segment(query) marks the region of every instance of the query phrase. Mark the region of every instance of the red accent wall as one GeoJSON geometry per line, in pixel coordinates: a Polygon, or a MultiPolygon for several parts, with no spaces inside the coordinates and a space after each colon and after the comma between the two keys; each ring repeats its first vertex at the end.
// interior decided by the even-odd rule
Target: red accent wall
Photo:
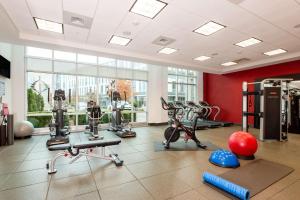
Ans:
{"type": "MultiPolygon", "coordinates": [[[[241,125],[242,113],[242,81],[252,82],[256,79],[261,78],[267,78],[291,74],[300,74],[300,60],[291,62],[285,63],[264,67],[248,70],[228,74],[220,75],[214,74],[204,73],[203,79],[204,85],[204,100],[213,105],[217,105],[221,108],[221,112],[218,118],[224,121],[230,121],[241,125]]],[[[250,119],[249,123],[253,123],[253,119],[250,119]]],[[[252,98],[253,104],[254,102],[254,98],[252,98]]]]}

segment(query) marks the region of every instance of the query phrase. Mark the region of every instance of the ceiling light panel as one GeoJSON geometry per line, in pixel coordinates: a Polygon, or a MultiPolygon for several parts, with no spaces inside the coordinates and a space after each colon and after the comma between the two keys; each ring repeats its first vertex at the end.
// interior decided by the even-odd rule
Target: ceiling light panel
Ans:
{"type": "Polygon", "coordinates": [[[270,51],[263,53],[266,55],[271,56],[280,54],[288,52],[286,50],[282,49],[277,49],[275,50],[270,51]]]}
{"type": "Polygon", "coordinates": [[[177,51],[176,49],[170,48],[166,47],[168,48],[164,48],[159,51],[159,53],[164,54],[171,54],[177,51]]]}
{"type": "Polygon", "coordinates": [[[220,65],[225,66],[229,66],[236,65],[238,63],[234,62],[227,62],[220,65]]]}
{"type": "Polygon", "coordinates": [[[194,60],[199,61],[204,61],[210,59],[211,59],[211,57],[205,56],[198,56],[200,57],[194,58],[194,60]]]}
{"type": "Polygon", "coordinates": [[[36,24],[38,29],[43,30],[59,33],[63,34],[63,25],[60,23],[58,23],[42,19],[36,18],[34,18],[36,24]]]}
{"type": "Polygon", "coordinates": [[[110,40],[109,43],[114,44],[120,45],[123,46],[129,45],[128,44],[131,40],[131,39],[123,37],[113,35],[110,40]]]}
{"type": "Polygon", "coordinates": [[[257,44],[262,42],[262,41],[255,38],[252,38],[245,40],[235,44],[236,45],[242,47],[246,47],[257,44]]]}
{"type": "Polygon", "coordinates": [[[212,34],[224,28],[225,28],[225,26],[214,22],[212,21],[209,22],[203,25],[195,30],[193,31],[200,34],[205,35],[207,36],[212,34]]]}
{"type": "Polygon", "coordinates": [[[152,19],[156,16],[157,16],[159,12],[161,12],[163,8],[167,6],[167,3],[164,2],[159,0],[136,0],[132,7],[131,6],[130,12],[144,16],[152,19]]]}

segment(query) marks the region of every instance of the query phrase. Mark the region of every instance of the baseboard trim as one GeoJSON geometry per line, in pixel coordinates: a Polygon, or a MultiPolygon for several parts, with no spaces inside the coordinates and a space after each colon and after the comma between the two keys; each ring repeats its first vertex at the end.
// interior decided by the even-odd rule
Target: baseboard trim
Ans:
{"type": "Polygon", "coordinates": [[[148,126],[155,126],[168,125],[168,122],[163,122],[159,123],[148,123],[148,126]]]}

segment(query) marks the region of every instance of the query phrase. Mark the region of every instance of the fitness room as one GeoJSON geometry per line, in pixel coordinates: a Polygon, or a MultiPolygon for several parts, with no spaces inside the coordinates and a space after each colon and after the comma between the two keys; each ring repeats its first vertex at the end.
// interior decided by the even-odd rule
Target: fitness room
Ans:
{"type": "Polygon", "coordinates": [[[176,200],[228,200],[233,199],[252,200],[298,200],[300,195],[300,0],[0,0],[0,200],[176,200]]]}

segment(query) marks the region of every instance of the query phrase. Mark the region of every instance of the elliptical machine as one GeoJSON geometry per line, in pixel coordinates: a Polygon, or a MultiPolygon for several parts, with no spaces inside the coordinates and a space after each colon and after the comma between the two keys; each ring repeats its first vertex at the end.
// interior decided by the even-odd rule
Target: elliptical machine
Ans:
{"type": "Polygon", "coordinates": [[[200,110],[193,110],[196,116],[195,116],[192,128],[185,126],[181,123],[180,116],[181,118],[182,107],[178,107],[175,105],[171,103],[167,103],[162,96],[160,99],[161,100],[162,108],[172,114],[170,121],[170,127],[169,127],[165,130],[164,135],[166,140],[162,142],[164,146],[167,149],[171,148],[170,147],[170,143],[172,142],[176,142],[180,137],[180,132],[183,131],[185,132],[184,139],[185,143],[186,142],[190,139],[192,139],[196,144],[199,148],[207,149],[206,148],[207,146],[202,144],[198,139],[195,134],[198,119],[202,117],[202,111],[200,110]]]}
{"type": "MultiPolygon", "coordinates": [[[[128,129],[124,127],[128,127],[129,122],[130,121],[125,121],[125,120],[122,115],[122,111],[124,110],[124,105],[121,105],[119,108],[117,105],[121,100],[121,96],[119,92],[115,90],[111,92],[111,101],[112,107],[111,124],[110,128],[107,130],[110,131],[116,132],[116,135],[122,138],[135,137],[136,137],[136,132],[131,129],[131,127],[130,125],[128,129]]],[[[125,94],[125,103],[126,101],[126,92],[125,94]]]]}
{"type": "Polygon", "coordinates": [[[87,102],[87,114],[89,125],[85,128],[89,130],[90,131],[85,131],[86,134],[90,134],[89,140],[101,140],[105,137],[99,135],[99,131],[98,127],[100,123],[100,121],[103,115],[102,114],[100,106],[97,105],[95,101],[91,100],[92,101],[87,102]]]}
{"type": "Polygon", "coordinates": [[[65,91],[60,89],[56,90],[55,89],[54,98],[54,106],[52,111],[53,117],[52,116],[52,121],[49,125],[50,133],[51,138],[47,140],[46,145],[49,146],[61,144],[69,143],[69,138],[70,137],[66,136],[70,134],[69,128],[64,126],[64,116],[67,111],[68,110],[63,108],[63,103],[65,100],[65,91]]]}

